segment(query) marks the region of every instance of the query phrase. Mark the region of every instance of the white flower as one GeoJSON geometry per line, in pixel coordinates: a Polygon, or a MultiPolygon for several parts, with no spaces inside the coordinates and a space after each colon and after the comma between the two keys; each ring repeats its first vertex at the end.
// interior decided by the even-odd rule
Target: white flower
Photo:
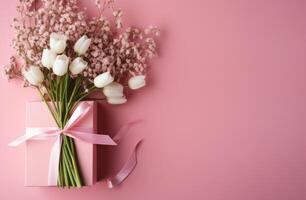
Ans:
{"type": "Polygon", "coordinates": [[[98,88],[102,88],[111,83],[111,81],[112,83],[114,79],[111,75],[109,71],[104,73],[103,73],[99,75],[96,77],[95,77],[94,81],[94,85],[98,88]]]}
{"type": "Polygon", "coordinates": [[[114,105],[123,104],[127,102],[127,99],[123,96],[121,97],[109,97],[107,98],[107,102],[110,104],[116,104],[114,105]]]}
{"type": "Polygon", "coordinates": [[[32,85],[38,86],[39,85],[43,82],[44,78],[44,74],[42,72],[39,67],[31,65],[28,70],[23,71],[23,74],[26,80],[32,85]]]}
{"type": "Polygon", "coordinates": [[[51,33],[50,38],[50,45],[51,51],[52,49],[55,53],[59,54],[63,53],[67,45],[66,43],[68,38],[65,35],[56,33],[51,33]]]}
{"type": "Polygon", "coordinates": [[[67,73],[69,61],[70,59],[64,54],[57,56],[53,66],[53,70],[54,74],[59,75],[57,76],[62,76],[67,73]]]}
{"type": "Polygon", "coordinates": [[[42,55],[42,65],[47,68],[49,69],[52,68],[57,55],[56,54],[54,51],[48,49],[44,49],[42,55]]]}
{"type": "Polygon", "coordinates": [[[85,54],[89,47],[91,42],[91,38],[90,40],[86,35],[83,35],[82,37],[78,39],[79,40],[75,43],[74,47],[74,51],[80,55],[81,55],[85,54]]]}
{"type": "Polygon", "coordinates": [[[121,97],[125,96],[123,94],[123,88],[124,88],[121,84],[116,82],[113,82],[109,84],[103,88],[103,92],[105,96],[109,98],[116,97],[121,97]]]}
{"type": "Polygon", "coordinates": [[[70,72],[74,75],[81,73],[87,66],[89,64],[80,57],[76,57],[78,58],[75,58],[72,62],[69,67],[70,72]]]}
{"type": "Polygon", "coordinates": [[[137,89],[138,89],[145,86],[146,84],[145,78],[147,78],[143,75],[137,75],[139,76],[135,76],[129,79],[128,84],[129,88],[134,90],[137,89]]]}
{"type": "Polygon", "coordinates": [[[115,82],[112,82],[104,87],[103,90],[104,95],[107,97],[107,102],[110,104],[124,104],[127,100],[123,93],[123,91],[124,87],[119,83],[115,82]]]}

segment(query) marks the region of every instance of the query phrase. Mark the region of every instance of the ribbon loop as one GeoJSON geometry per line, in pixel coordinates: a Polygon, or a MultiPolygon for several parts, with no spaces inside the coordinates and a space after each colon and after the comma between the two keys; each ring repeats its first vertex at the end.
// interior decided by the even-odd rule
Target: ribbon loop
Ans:
{"type": "Polygon", "coordinates": [[[88,103],[84,102],[82,102],[75,110],[66,124],[64,128],[64,130],[68,130],[72,127],[76,125],[80,120],[84,118],[90,109],[90,105],[88,103]]]}

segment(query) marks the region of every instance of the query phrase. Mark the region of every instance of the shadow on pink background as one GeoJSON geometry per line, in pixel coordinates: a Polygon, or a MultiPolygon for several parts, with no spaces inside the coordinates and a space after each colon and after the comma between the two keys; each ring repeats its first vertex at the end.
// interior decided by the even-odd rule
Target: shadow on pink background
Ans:
{"type": "MultiPolygon", "coordinates": [[[[122,145],[117,149],[100,148],[102,155],[99,173],[101,177],[107,172],[116,172],[125,160],[137,138],[144,135],[144,141],[140,148],[137,168],[120,187],[109,190],[103,181],[92,187],[79,190],[63,190],[55,188],[23,188],[24,176],[24,147],[16,148],[8,148],[7,143],[24,132],[25,120],[25,101],[37,100],[37,94],[30,89],[23,89],[20,83],[13,81],[9,83],[4,78],[0,79],[1,96],[0,101],[1,118],[0,127],[0,199],[47,199],[74,199],[143,200],[170,199],[181,200],[185,199],[230,200],[306,200],[306,78],[306,2],[301,0],[255,0],[251,1],[237,0],[195,0],[191,1],[175,0],[149,0],[145,1],[129,0],[121,0],[117,4],[125,10],[125,22],[130,25],[142,26],[152,24],[160,26],[163,34],[160,40],[160,57],[154,60],[151,67],[148,87],[129,95],[129,104],[115,107],[100,103],[100,128],[107,133],[112,133],[122,124],[133,119],[142,118],[144,122],[134,127],[122,145]]],[[[15,14],[16,0],[1,0],[0,5],[0,65],[6,64],[13,50],[8,46],[13,33],[9,27],[10,20],[15,14]]],[[[89,1],[82,0],[82,5],[90,5],[89,1]]]]}

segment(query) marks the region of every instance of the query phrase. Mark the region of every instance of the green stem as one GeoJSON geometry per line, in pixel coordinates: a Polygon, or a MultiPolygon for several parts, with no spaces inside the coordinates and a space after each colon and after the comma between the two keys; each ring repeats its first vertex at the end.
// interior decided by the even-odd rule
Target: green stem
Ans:
{"type": "Polygon", "coordinates": [[[77,180],[76,182],[77,178],[76,173],[74,170],[73,166],[72,161],[69,156],[67,151],[63,151],[66,153],[64,154],[67,162],[69,166],[69,170],[71,175],[71,181],[74,186],[77,186],[77,180]]]}
{"type": "Polygon", "coordinates": [[[64,123],[67,123],[68,119],[69,112],[70,112],[75,104],[76,103],[72,101],[74,100],[76,95],[76,91],[78,91],[81,85],[80,82],[81,84],[82,80],[81,77],[77,77],[77,80],[76,78],[72,93],[70,96],[68,103],[66,105],[67,111],[64,117],[64,123]]]}
{"type": "Polygon", "coordinates": [[[58,177],[59,175],[58,181],[58,185],[59,187],[63,187],[64,186],[63,179],[63,169],[61,161],[59,164],[59,173],[58,177]]]}
{"type": "Polygon", "coordinates": [[[75,155],[75,149],[73,139],[70,139],[69,142],[70,149],[72,150],[72,154],[75,155]]]}
{"type": "MultiPolygon", "coordinates": [[[[68,175],[67,174],[67,170],[63,165],[63,172],[64,182],[64,186],[69,186],[68,175]]],[[[64,159],[63,162],[65,162],[64,159]]]]}
{"type": "MultiPolygon", "coordinates": [[[[57,112],[59,119],[60,117],[60,112],[61,114],[59,102],[60,101],[59,96],[59,92],[58,81],[58,77],[56,77],[56,81],[55,96],[55,101],[57,108],[57,112]]],[[[60,126],[58,127],[61,127],[61,123],[60,126]]]]}
{"type": "MultiPolygon", "coordinates": [[[[50,103],[52,103],[52,105],[56,112],[55,111],[56,115],[58,112],[58,108],[54,102],[56,102],[55,97],[53,96],[51,91],[48,91],[50,90],[46,87],[45,86],[47,94],[48,95],[50,99],[50,103]]],[[[59,117],[58,115],[57,117],[59,117]]]]}
{"type": "Polygon", "coordinates": [[[69,159],[69,157],[66,152],[67,151],[62,151],[64,152],[63,157],[63,162],[65,166],[66,170],[67,169],[69,180],[69,184],[70,182],[72,186],[76,186],[74,179],[75,179],[72,169],[72,165],[69,159]]]}
{"type": "Polygon", "coordinates": [[[49,104],[44,97],[44,96],[40,90],[38,87],[37,90],[38,90],[40,95],[47,106],[52,116],[56,122],[59,127],[59,123],[60,124],[58,119],[56,117],[54,112],[49,104]]]}
{"type": "Polygon", "coordinates": [[[76,173],[74,173],[75,177],[75,180],[78,187],[81,187],[82,185],[82,183],[80,175],[78,172],[78,167],[75,156],[70,148],[70,147],[69,143],[66,143],[70,141],[68,140],[73,140],[72,138],[68,138],[67,136],[66,140],[67,139],[65,144],[66,146],[67,152],[68,150],[67,154],[69,155],[72,162],[73,171],[76,173]]]}
{"type": "MultiPolygon", "coordinates": [[[[74,81],[71,77],[67,74],[62,77],[58,77],[54,80],[50,80],[49,88],[47,88],[47,95],[50,97],[51,103],[48,103],[41,92],[38,87],[39,92],[51,113],[59,128],[63,129],[67,122],[69,118],[70,113],[79,102],[88,95],[89,92],[94,90],[96,88],[94,86],[90,87],[88,91],[84,93],[81,89],[82,83],[82,77],[77,77],[74,81]]],[[[79,169],[77,161],[77,154],[75,150],[74,139],[69,137],[65,135],[62,135],[62,143],[60,159],[59,168],[58,186],[63,187],[83,187],[82,179],[80,175],[79,169]]]]}

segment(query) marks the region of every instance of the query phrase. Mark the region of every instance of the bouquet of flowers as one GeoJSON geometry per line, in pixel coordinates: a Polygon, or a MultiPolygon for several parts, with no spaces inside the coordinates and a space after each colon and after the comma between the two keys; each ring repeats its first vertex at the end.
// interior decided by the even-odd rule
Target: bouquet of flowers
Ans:
{"type": "MultiPolygon", "coordinates": [[[[77,0],[21,0],[16,10],[20,13],[20,17],[13,20],[12,26],[15,31],[15,35],[12,41],[12,46],[16,51],[17,55],[11,57],[9,65],[5,66],[5,72],[9,79],[22,79],[25,85],[36,89],[50,111],[58,127],[64,129],[78,103],[87,98],[93,91],[100,91],[106,101],[110,104],[124,104],[127,100],[123,92],[127,88],[134,90],[145,86],[146,80],[147,61],[156,55],[156,45],[154,37],[159,35],[158,28],[151,26],[144,30],[132,27],[122,28],[122,9],[115,9],[113,0],[98,1],[94,2],[99,12],[98,16],[91,18],[87,16],[85,11],[79,8],[77,0]],[[113,19],[108,19],[105,15],[106,10],[112,11],[113,19]]],[[[57,185],[61,187],[82,187],[83,183],[78,166],[75,152],[74,139],[66,135],[61,135],[62,141],[59,163],[57,185]]]]}

